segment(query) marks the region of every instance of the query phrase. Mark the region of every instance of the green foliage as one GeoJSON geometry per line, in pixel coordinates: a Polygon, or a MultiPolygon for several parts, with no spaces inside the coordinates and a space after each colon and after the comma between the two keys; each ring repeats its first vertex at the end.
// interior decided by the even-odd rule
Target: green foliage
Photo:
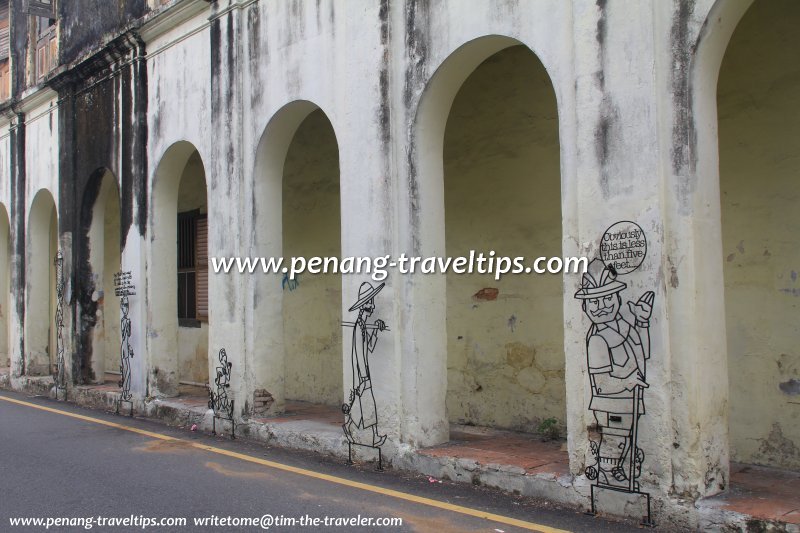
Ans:
{"type": "Polygon", "coordinates": [[[544,440],[554,440],[560,438],[560,430],[558,426],[558,422],[556,418],[551,417],[544,420],[539,424],[538,429],[538,433],[542,436],[544,440]]]}

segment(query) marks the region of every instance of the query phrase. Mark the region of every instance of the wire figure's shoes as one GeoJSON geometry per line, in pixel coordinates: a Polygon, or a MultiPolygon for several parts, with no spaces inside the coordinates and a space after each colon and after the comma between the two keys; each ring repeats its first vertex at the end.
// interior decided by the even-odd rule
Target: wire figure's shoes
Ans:
{"type": "Polygon", "coordinates": [[[384,435],[378,436],[376,434],[377,440],[373,437],[373,446],[378,447],[382,446],[385,442],[388,436],[384,435]]]}

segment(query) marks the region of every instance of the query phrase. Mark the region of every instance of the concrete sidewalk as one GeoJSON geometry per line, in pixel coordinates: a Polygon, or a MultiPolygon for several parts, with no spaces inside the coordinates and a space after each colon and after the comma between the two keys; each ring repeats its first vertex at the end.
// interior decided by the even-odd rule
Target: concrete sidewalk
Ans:
{"type": "MultiPolygon", "coordinates": [[[[435,447],[416,449],[404,444],[388,442],[382,447],[385,466],[431,476],[434,480],[443,479],[488,486],[581,509],[589,509],[589,482],[583,477],[570,474],[565,443],[558,441],[543,442],[539,436],[477,427],[453,425],[449,442],[435,447]]],[[[721,495],[696,501],[666,497],[650,487],[653,498],[653,517],[659,529],[800,532],[800,473],[755,466],[731,465],[731,487],[721,495]]],[[[274,446],[311,451],[347,459],[348,447],[341,428],[342,413],[335,407],[298,402],[288,402],[285,413],[276,417],[248,419],[237,423],[236,436],[274,446]]],[[[194,394],[174,398],[134,400],[134,415],[159,420],[169,425],[187,427],[196,424],[201,431],[211,432],[213,413],[208,408],[208,397],[194,394]]],[[[110,383],[105,385],[77,386],[70,389],[68,401],[84,407],[114,411],[119,394],[117,385],[110,383]]],[[[13,388],[7,369],[0,369],[0,387],[36,395],[53,396],[51,377],[15,379],[13,388]]],[[[621,505],[612,501],[598,502],[601,510],[609,514],[637,518],[643,515],[642,502],[626,501],[621,505]]],[[[372,462],[377,460],[372,450],[354,447],[354,459],[359,462],[372,462]]],[[[217,432],[230,432],[229,423],[217,420],[217,432]]]]}

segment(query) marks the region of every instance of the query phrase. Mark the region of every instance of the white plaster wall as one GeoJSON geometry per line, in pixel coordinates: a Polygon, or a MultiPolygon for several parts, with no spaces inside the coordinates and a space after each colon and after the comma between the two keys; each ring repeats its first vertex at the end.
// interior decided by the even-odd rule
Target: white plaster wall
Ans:
{"type": "MultiPolygon", "coordinates": [[[[442,255],[446,252],[442,150],[447,115],[456,92],[472,70],[495,51],[521,42],[537,55],[549,75],[558,104],[562,254],[595,256],[602,231],[618,220],[634,220],[645,229],[649,246],[646,263],[623,279],[629,285],[622,298],[635,301],[649,289],[657,293],[651,331],[653,357],[648,371],[647,412],[639,440],[648,458],[645,484],[694,494],[724,487],[726,379],[706,379],[703,368],[726,368],[701,330],[720,331],[721,319],[710,318],[722,301],[696,297],[708,272],[698,269],[694,249],[706,249],[712,262],[720,247],[714,232],[713,208],[691,212],[710,192],[702,187],[694,194],[681,188],[689,171],[674,162],[673,152],[683,152],[685,143],[675,132],[684,120],[683,61],[695,41],[713,2],[696,2],[683,14],[684,4],[624,2],[597,3],[589,0],[496,3],[464,0],[423,3],[356,4],[340,2],[256,3],[222,2],[148,44],[151,175],[156,182],[156,169],[167,147],[180,140],[190,141],[202,154],[208,170],[209,217],[226,230],[212,229],[212,255],[240,251],[247,255],[279,256],[283,251],[281,180],[283,157],[298,126],[317,106],[329,117],[340,146],[342,255],[442,255]],[[211,79],[211,40],[222,67],[234,66],[226,80],[211,79]]],[[[447,380],[446,285],[444,277],[392,276],[377,300],[376,316],[391,326],[370,362],[380,416],[390,436],[415,444],[434,444],[448,439],[444,384],[447,380]]],[[[224,343],[235,362],[232,391],[247,401],[255,388],[272,392],[279,411],[285,394],[284,341],[280,276],[248,277],[211,276],[212,316],[209,343],[211,352],[224,343]]],[[[567,427],[572,473],[581,474],[587,459],[590,417],[584,334],[590,325],[573,296],[580,278],[563,278],[563,309],[567,427]]],[[[148,353],[176,352],[154,294],[163,288],[149,262],[148,353]]],[[[344,320],[364,276],[344,276],[341,309],[344,320]]],[[[159,246],[157,231],[148,244],[148,261],[153,261],[159,246]]],[[[350,346],[342,344],[342,361],[347,367],[350,346]]],[[[344,371],[344,391],[350,387],[344,371]]]]}
{"type": "MultiPolygon", "coordinates": [[[[280,256],[283,249],[281,223],[280,163],[268,168],[255,162],[259,143],[266,130],[273,160],[280,162],[300,122],[318,106],[330,120],[339,145],[342,217],[341,254],[347,256],[387,254],[391,247],[391,173],[386,168],[388,149],[381,144],[379,75],[364,76],[362,72],[381,73],[382,53],[378,3],[362,4],[325,1],[317,3],[260,3],[247,7],[244,14],[247,26],[243,66],[243,105],[247,111],[243,128],[244,159],[255,163],[245,165],[244,213],[253,212],[252,218],[246,216],[244,249],[258,255],[280,256]],[[309,104],[286,105],[301,99],[309,104]]],[[[254,380],[248,389],[265,388],[276,398],[275,408],[280,410],[284,395],[282,298],[279,276],[249,279],[248,283],[247,344],[253,367],[244,374],[254,380]]],[[[398,384],[399,362],[394,347],[396,339],[393,333],[384,337],[369,363],[374,382],[380,384],[378,408],[389,432],[398,435],[400,397],[398,384]]],[[[347,309],[352,305],[364,276],[345,276],[342,282],[341,314],[348,321],[347,309]]],[[[392,293],[385,290],[378,296],[376,318],[382,318],[393,327],[392,293]]],[[[343,390],[350,390],[350,346],[342,344],[343,390]]]]}
{"type": "Polygon", "coordinates": [[[148,170],[150,194],[147,237],[140,254],[133,253],[129,263],[139,267],[133,277],[141,282],[139,297],[132,301],[131,312],[141,317],[140,337],[146,359],[133,361],[143,366],[133,366],[139,375],[149,394],[177,394],[179,367],[179,340],[176,297],[169,297],[176,292],[177,266],[159,264],[160,257],[175,257],[175,234],[165,230],[169,224],[176,225],[176,218],[172,215],[162,220],[158,213],[173,204],[170,213],[176,214],[179,181],[189,157],[196,150],[206,155],[214,138],[209,119],[211,83],[209,77],[211,72],[208,27],[208,9],[147,42],[148,96],[148,170]]]}
{"type": "MultiPolygon", "coordinates": [[[[25,341],[26,361],[30,361],[28,370],[34,374],[49,374],[49,362],[55,361],[56,352],[54,320],[55,300],[55,272],[53,262],[58,246],[68,248],[71,238],[67,233],[62,243],[53,232],[58,219],[51,216],[49,207],[44,205],[52,200],[41,198],[41,210],[34,213],[38,221],[33,228],[30,227],[32,210],[37,194],[50,195],[54,204],[57,218],[59,199],[58,148],[58,109],[54,98],[27,111],[25,127],[26,188],[26,290],[25,341]],[[31,239],[38,241],[38,246],[31,246],[31,239]]],[[[65,279],[69,279],[70,265],[65,259],[65,279]]],[[[65,359],[70,360],[69,341],[65,346],[65,359]]],[[[69,301],[70,284],[65,287],[65,299],[69,301]]],[[[65,319],[65,331],[69,331],[69,321],[65,319]]]]}

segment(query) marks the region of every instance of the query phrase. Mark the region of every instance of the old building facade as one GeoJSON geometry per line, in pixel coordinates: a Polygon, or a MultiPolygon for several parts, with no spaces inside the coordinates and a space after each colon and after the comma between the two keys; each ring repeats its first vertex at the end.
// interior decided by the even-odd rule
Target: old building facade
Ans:
{"type": "MultiPolygon", "coordinates": [[[[130,270],[137,292],[131,299],[131,388],[137,410],[153,399],[188,395],[213,381],[220,347],[232,362],[231,391],[239,421],[280,414],[289,400],[339,406],[352,386],[350,338],[342,332],[366,275],[304,275],[290,284],[279,274],[213,273],[208,257],[457,256],[476,250],[511,256],[602,257],[605,231],[620,221],[633,221],[647,239],[638,268],[621,272],[623,312],[652,290],[645,415],[638,438],[646,457],[640,482],[659,502],[710,496],[728,490],[730,461],[800,470],[800,354],[797,344],[800,249],[798,238],[800,99],[800,5],[790,0],[600,1],[370,1],[156,0],[48,2],[0,1],[0,111],[0,308],[0,367],[8,364],[9,386],[20,389],[48,381],[62,341],[68,389],[113,381],[119,368],[120,315],[113,274],[130,270]],[[59,289],[53,260],[63,254],[63,340],[54,325],[59,289]]],[[[452,423],[535,433],[549,419],[565,434],[569,473],[555,499],[586,501],[594,419],[587,353],[588,316],[576,296],[582,275],[390,275],[375,300],[375,316],[389,324],[369,362],[389,457],[448,442],[452,423]]]]}

